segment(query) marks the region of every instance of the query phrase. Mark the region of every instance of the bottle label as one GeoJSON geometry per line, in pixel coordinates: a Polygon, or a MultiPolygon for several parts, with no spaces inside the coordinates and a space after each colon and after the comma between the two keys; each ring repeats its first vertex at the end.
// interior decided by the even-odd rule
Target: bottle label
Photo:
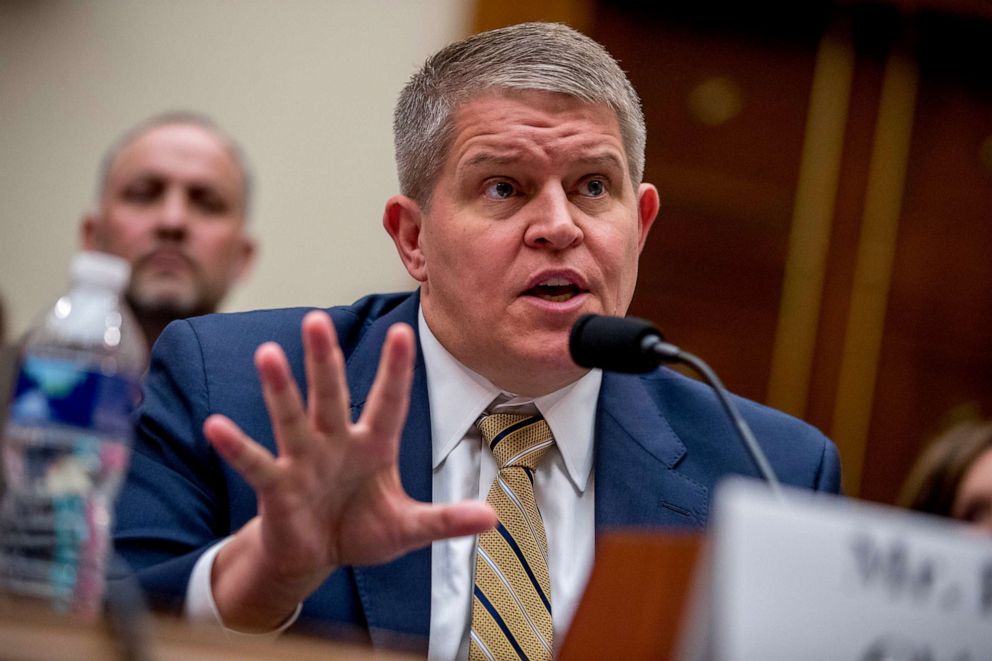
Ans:
{"type": "Polygon", "coordinates": [[[135,381],[118,374],[107,374],[94,369],[88,369],[71,360],[29,355],[25,356],[20,368],[9,409],[9,423],[21,426],[63,426],[87,429],[97,436],[129,440],[132,432],[132,415],[138,399],[139,387],[135,381]]]}
{"type": "Polygon", "coordinates": [[[98,614],[111,521],[109,507],[126,471],[133,431],[132,415],[140,393],[137,382],[123,375],[100,371],[98,363],[29,354],[24,357],[13,392],[3,439],[3,468],[6,491],[0,506],[0,590],[48,599],[54,607],[89,614],[98,614]]]}

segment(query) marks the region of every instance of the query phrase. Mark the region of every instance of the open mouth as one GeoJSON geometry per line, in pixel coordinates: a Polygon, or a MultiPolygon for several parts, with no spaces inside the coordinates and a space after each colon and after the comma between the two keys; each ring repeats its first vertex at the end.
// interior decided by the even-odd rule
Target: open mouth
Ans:
{"type": "Polygon", "coordinates": [[[558,277],[554,277],[541,282],[525,291],[524,294],[530,296],[534,296],[543,300],[553,302],[562,302],[567,301],[583,292],[581,288],[566,278],[558,277]]]}

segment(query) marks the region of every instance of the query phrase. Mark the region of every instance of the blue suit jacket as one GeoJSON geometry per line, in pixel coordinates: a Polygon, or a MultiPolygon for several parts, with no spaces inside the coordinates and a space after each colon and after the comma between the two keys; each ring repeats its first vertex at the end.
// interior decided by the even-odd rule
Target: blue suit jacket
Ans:
{"type": "MultiPolygon", "coordinates": [[[[204,418],[214,412],[232,417],[251,437],[275,451],[272,433],[253,364],[253,353],[258,344],[272,339],[282,345],[301,387],[305,387],[299,325],[307,309],[287,309],[202,317],[170,324],[155,346],[129,475],[117,505],[115,547],[135,570],[148,596],[160,606],[180,609],[190,573],[203,549],[237,529],[257,513],[253,491],[211,448],[200,432],[204,418]]],[[[643,376],[604,374],[598,405],[595,446],[596,532],[613,527],[654,526],[696,529],[706,524],[711,493],[718,480],[731,473],[758,475],[709,387],[664,368],[643,376]]],[[[429,634],[431,562],[429,546],[382,566],[340,568],[305,603],[300,622],[351,624],[377,644],[395,644],[395,634],[425,637],[429,634]]],[[[747,400],[736,400],[783,483],[833,492],[839,490],[839,464],[835,446],[810,425],[747,400]]],[[[346,360],[354,416],[360,414],[373,380],[387,327],[401,321],[417,329],[418,294],[371,295],[350,306],[330,309],[346,360]]],[[[431,428],[424,362],[417,356],[410,410],[401,441],[399,462],[403,486],[413,498],[428,502],[432,499],[431,428]]]]}

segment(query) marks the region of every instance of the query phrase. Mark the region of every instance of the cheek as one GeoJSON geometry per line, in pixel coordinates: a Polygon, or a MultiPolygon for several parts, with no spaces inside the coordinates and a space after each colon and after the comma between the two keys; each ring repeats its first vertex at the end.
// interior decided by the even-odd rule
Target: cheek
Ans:
{"type": "Polygon", "coordinates": [[[593,251],[593,255],[601,271],[605,286],[602,303],[606,314],[621,315],[625,313],[633,297],[637,279],[639,250],[636,237],[627,232],[616,232],[602,238],[603,240],[593,251]]]}
{"type": "Polygon", "coordinates": [[[191,232],[188,243],[190,250],[197,253],[207,260],[225,265],[233,260],[240,252],[241,245],[240,235],[238,231],[222,226],[203,226],[191,232]]]}
{"type": "Polygon", "coordinates": [[[151,236],[150,226],[139,217],[126,216],[112,219],[107,222],[103,229],[103,238],[105,245],[115,253],[127,256],[137,256],[144,252],[151,236]]]}
{"type": "Polygon", "coordinates": [[[460,287],[469,282],[493,282],[495,276],[509,266],[505,256],[507,243],[507,238],[497,231],[488,231],[482,232],[472,231],[470,221],[462,223],[454,222],[438,231],[425,233],[424,250],[427,261],[429,275],[439,279],[456,280],[455,284],[460,287]]]}
{"type": "Polygon", "coordinates": [[[639,254],[637,237],[628,232],[618,229],[604,232],[601,236],[595,237],[593,245],[597,260],[605,272],[620,280],[632,279],[636,276],[637,264],[639,254]]]}

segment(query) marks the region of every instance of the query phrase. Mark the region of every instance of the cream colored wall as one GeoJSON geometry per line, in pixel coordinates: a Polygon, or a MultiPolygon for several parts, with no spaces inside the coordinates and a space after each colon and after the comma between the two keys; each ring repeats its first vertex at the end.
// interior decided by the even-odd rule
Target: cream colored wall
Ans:
{"type": "Polygon", "coordinates": [[[185,107],[210,114],[244,144],[258,181],[253,224],[262,248],[256,269],[226,302],[225,310],[346,303],[367,292],[413,287],[380,223],[384,201],[397,190],[391,139],[391,111],[400,87],[430,52],[468,32],[470,3],[460,0],[149,0],[62,1],[0,0],[0,293],[7,307],[8,339],[24,330],[33,316],[63,290],[69,258],[78,246],[78,218],[93,200],[97,163],[104,149],[120,131],[153,113],[185,107]]]}

